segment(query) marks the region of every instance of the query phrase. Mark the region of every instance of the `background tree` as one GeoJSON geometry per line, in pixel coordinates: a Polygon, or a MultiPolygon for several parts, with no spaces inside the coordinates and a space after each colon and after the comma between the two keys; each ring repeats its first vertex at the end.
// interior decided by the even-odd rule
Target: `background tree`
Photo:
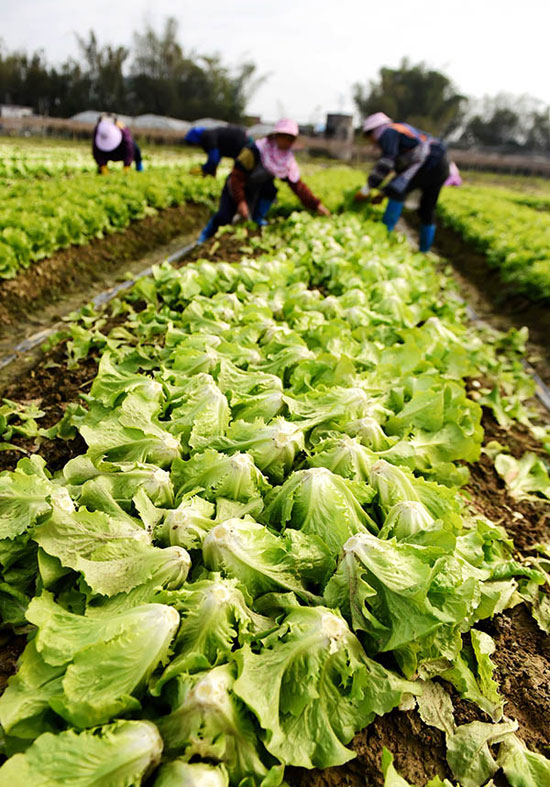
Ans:
{"type": "Polygon", "coordinates": [[[134,33],[132,49],[121,46],[101,45],[92,29],[85,38],[77,35],[78,57],[69,59],[57,67],[49,67],[42,52],[29,55],[22,52],[9,53],[0,44],[0,103],[12,103],[31,106],[36,113],[67,117],[86,109],[134,115],[152,113],[192,120],[206,116],[234,122],[243,121],[247,103],[264,78],[258,77],[255,64],[246,61],[233,69],[225,65],[218,54],[204,55],[185,51],[179,39],[177,20],[169,16],[159,32],[148,24],[143,33],[134,33]]]}
{"type": "Polygon", "coordinates": [[[101,47],[95,34],[91,29],[87,39],[77,36],[78,45],[84,65],[83,72],[81,76],[82,86],[91,107],[99,107],[106,111],[124,111],[127,100],[127,88],[123,70],[124,64],[129,55],[129,50],[123,46],[113,47],[109,45],[101,47]]]}
{"type": "Polygon", "coordinates": [[[532,115],[532,121],[525,144],[525,148],[533,151],[546,154],[550,153],[550,108],[545,108],[539,111],[534,111],[532,115]]]}
{"type": "Polygon", "coordinates": [[[440,72],[427,67],[423,62],[412,66],[405,57],[398,68],[381,67],[378,78],[370,81],[366,87],[358,83],[353,86],[353,99],[362,118],[376,111],[382,111],[396,120],[406,121],[439,136],[447,135],[460,124],[467,98],[457,91],[449,78],[440,72]]]}
{"type": "Polygon", "coordinates": [[[543,152],[550,150],[550,136],[549,109],[539,101],[527,95],[517,96],[505,93],[501,93],[493,97],[486,97],[480,101],[471,102],[459,143],[465,146],[497,147],[507,149],[522,149],[543,152]]]}
{"type": "Polygon", "coordinates": [[[151,112],[185,118],[191,120],[206,116],[218,117],[230,121],[239,122],[244,116],[247,102],[262,80],[256,77],[256,66],[252,63],[243,63],[234,72],[223,64],[219,55],[205,56],[194,53],[186,54],[178,39],[178,23],[170,16],[159,34],[149,24],[143,34],[134,34],[133,62],[131,66],[130,91],[135,113],[151,112]]]}

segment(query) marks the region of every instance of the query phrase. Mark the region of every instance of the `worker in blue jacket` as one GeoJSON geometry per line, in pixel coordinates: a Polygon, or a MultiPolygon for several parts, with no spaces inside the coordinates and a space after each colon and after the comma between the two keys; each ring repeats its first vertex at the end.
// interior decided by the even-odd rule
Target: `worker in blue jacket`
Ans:
{"type": "Polygon", "coordinates": [[[184,138],[189,145],[199,145],[207,154],[207,161],[200,167],[204,176],[216,176],[217,168],[221,159],[225,157],[235,159],[250,140],[245,129],[235,125],[228,125],[209,129],[199,126],[191,128],[184,138]]]}
{"type": "Polygon", "coordinates": [[[441,189],[449,175],[449,163],[445,145],[438,139],[405,123],[395,123],[384,113],[378,112],[366,118],[363,127],[364,134],[380,148],[382,155],[369,175],[367,183],[355,196],[356,200],[377,203],[388,197],[388,201],[383,219],[389,231],[393,230],[401,214],[406,196],[417,188],[422,192],[418,211],[421,223],[419,249],[423,252],[429,251],[435,235],[435,208],[441,189]],[[375,196],[371,195],[371,189],[378,189],[392,171],[396,174],[375,196]]]}

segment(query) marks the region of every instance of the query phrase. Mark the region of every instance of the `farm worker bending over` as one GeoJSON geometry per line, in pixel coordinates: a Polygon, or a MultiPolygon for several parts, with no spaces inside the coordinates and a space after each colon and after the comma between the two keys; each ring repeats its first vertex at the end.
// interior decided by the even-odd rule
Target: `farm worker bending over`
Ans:
{"type": "Polygon", "coordinates": [[[367,183],[355,196],[355,200],[369,200],[373,203],[377,203],[388,197],[388,203],[382,220],[389,230],[393,230],[400,216],[406,195],[416,189],[421,189],[421,198],[418,212],[421,220],[419,250],[426,253],[431,247],[435,235],[434,212],[440,191],[449,175],[449,165],[445,146],[440,140],[405,123],[395,123],[381,111],[367,117],[363,126],[364,134],[381,149],[382,155],[369,175],[367,183]],[[391,171],[397,173],[384,187],[380,193],[372,198],[370,194],[371,189],[379,187],[391,171]]]}
{"type": "Polygon", "coordinates": [[[130,130],[114,117],[104,115],[99,118],[93,133],[93,155],[98,167],[98,174],[106,174],[108,170],[107,163],[111,161],[123,161],[124,169],[128,170],[134,160],[137,171],[142,171],[143,167],[140,148],[133,139],[130,130]]]}
{"type": "Polygon", "coordinates": [[[287,183],[306,208],[314,210],[321,215],[329,215],[330,211],[313,194],[300,178],[299,168],[291,149],[299,133],[297,123],[289,119],[282,119],[276,125],[272,134],[255,142],[249,141],[243,148],[236,159],[234,167],[225,184],[221,197],[218,211],[210,220],[199,237],[199,243],[213,236],[220,226],[231,223],[236,213],[246,220],[251,219],[261,226],[267,223],[265,218],[278,193],[273,180],[279,178],[287,183]]]}
{"type": "Polygon", "coordinates": [[[235,125],[230,125],[209,129],[199,126],[190,129],[184,138],[188,144],[200,146],[207,154],[207,161],[200,167],[204,176],[210,175],[215,177],[218,165],[221,159],[225,157],[236,159],[243,148],[250,140],[245,129],[235,125]]]}

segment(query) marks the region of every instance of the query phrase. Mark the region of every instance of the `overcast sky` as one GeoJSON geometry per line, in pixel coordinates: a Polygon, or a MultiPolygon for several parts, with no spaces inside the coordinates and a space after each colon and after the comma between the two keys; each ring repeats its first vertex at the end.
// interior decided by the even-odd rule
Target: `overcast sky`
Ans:
{"type": "Polygon", "coordinates": [[[132,31],[142,29],[146,18],[158,29],[169,14],[177,18],[180,25],[180,38],[185,50],[206,53],[220,52],[225,63],[234,64],[245,58],[257,63],[258,73],[270,75],[249,104],[249,111],[269,121],[286,114],[303,122],[322,119],[326,111],[352,111],[351,86],[375,77],[381,65],[396,66],[405,55],[414,63],[423,61],[449,75],[461,92],[476,97],[500,93],[529,94],[550,105],[550,79],[548,66],[550,7],[548,0],[427,0],[417,4],[408,0],[335,0],[320,2],[313,0],[194,0],[86,0],[0,0],[0,37],[6,49],[44,50],[52,65],[77,54],[75,32],[84,35],[93,28],[101,44],[130,44],[132,31]]]}

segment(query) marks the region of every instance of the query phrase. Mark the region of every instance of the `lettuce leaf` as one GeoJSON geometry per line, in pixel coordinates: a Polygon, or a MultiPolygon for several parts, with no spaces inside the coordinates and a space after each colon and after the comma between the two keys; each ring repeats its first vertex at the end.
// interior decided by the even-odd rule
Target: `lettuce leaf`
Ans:
{"type": "Polygon", "coordinates": [[[75,726],[83,728],[103,723],[129,710],[140,708],[138,698],[155,668],[166,658],[170,644],[179,624],[179,614],[171,607],[159,604],[148,604],[135,607],[127,611],[88,618],[68,612],[54,602],[51,594],[45,592],[32,601],[27,612],[27,618],[39,628],[32,645],[45,663],[52,667],[66,667],[62,683],[63,693],[49,698],[50,707],[58,714],[75,726]]]}
{"type": "Polygon", "coordinates": [[[373,494],[372,490],[366,485],[356,484],[324,468],[320,467],[294,472],[282,486],[273,490],[266,500],[267,506],[262,516],[271,526],[296,528],[307,534],[315,535],[325,543],[332,554],[336,557],[349,537],[355,534],[367,532],[367,528],[377,531],[377,526],[362,507],[362,503],[371,501],[373,494]]]}
{"type": "Polygon", "coordinates": [[[367,657],[361,645],[338,613],[322,607],[309,608],[295,607],[288,614],[277,631],[264,640],[257,654],[246,644],[236,655],[240,673],[233,690],[255,714],[264,732],[263,740],[267,749],[287,765],[323,768],[343,764],[356,755],[346,747],[356,731],[365,727],[378,714],[386,713],[399,703],[403,692],[412,690],[412,686],[367,657]]]}
{"type": "Polygon", "coordinates": [[[233,692],[235,664],[225,664],[195,675],[182,675],[175,679],[177,686],[172,692],[172,711],[169,715],[158,718],[157,723],[164,741],[167,753],[181,755],[186,762],[198,756],[204,759],[224,764],[229,773],[231,783],[240,784],[242,779],[251,778],[251,783],[268,786],[280,784],[283,773],[282,767],[271,767],[273,761],[261,747],[252,718],[233,692]]]}
{"type": "Polygon", "coordinates": [[[160,760],[163,747],[162,740],[155,725],[147,721],[118,721],[113,724],[96,729],[79,732],[68,730],[58,734],[44,733],[22,754],[16,754],[0,767],[0,783],[14,787],[62,787],[68,784],[77,787],[138,787],[160,760]]]}
{"type": "Polygon", "coordinates": [[[314,583],[321,584],[325,579],[332,563],[322,543],[314,537],[303,534],[297,538],[285,538],[272,533],[268,528],[250,519],[229,519],[213,528],[203,541],[203,557],[205,566],[212,571],[220,571],[228,576],[237,578],[247,589],[253,597],[281,589],[295,592],[301,598],[314,602],[318,601],[318,596],[308,588],[314,583]]]}

